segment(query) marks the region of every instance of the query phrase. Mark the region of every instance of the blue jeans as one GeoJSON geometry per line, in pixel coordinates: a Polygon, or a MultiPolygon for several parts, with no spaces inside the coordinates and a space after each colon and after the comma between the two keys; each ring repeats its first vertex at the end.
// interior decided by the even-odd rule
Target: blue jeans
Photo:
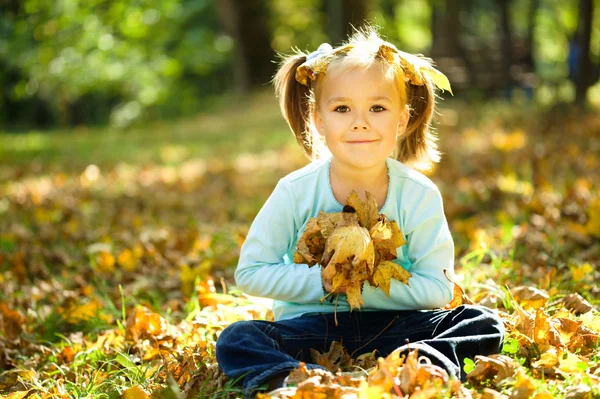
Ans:
{"type": "Polygon", "coordinates": [[[244,377],[243,384],[245,397],[251,397],[258,387],[272,378],[297,368],[300,361],[304,361],[309,369],[321,367],[312,363],[310,348],[326,353],[333,341],[340,341],[352,357],[377,350],[377,356],[384,357],[399,347],[403,353],[416,349],[433,363],[445,369],[452,378],[465,380],[465,374],[462,370],[465,358],[473,359],[477,355],[487,355],[500,352],[504,337],[504,326],[496,312],[485,307],[472,305],[462,305],[451,310],[415,311],[386,311],[346,312],[337,314],[339,325],[335,326],[333,313],[306,316],[273,322],[258,320],[234,322],[222,332],[216,344],[216,355],[218,363],[226,375],[231,378],[244,377]]]}

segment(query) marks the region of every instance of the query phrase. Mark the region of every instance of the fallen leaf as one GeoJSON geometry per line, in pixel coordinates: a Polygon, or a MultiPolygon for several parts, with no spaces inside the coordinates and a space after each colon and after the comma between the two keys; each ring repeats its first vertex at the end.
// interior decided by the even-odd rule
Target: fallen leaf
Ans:
{"type": "Polygon", "coordinates": [[[328,352],[322,353],[312,348],[310,351],[312,360],[317,364],[322,366],[335,373],[339,370],[347,370],[352,364],[352,359],[340,341],[333,341],[328,352]]]}
{"type": "Polygon", "coordinates": [[[134,386],[125,390],[121,396],[122,399],[149,399],[150,397],[147,393],[142,390],[139,386],[134,386]]]}
{"type": "Polygon", "coordinates": [[[573,293],[575,294],[570,294],[565,296],[562,300],[564,307],[571,311],[575,314],[578,315],[586,313],[593,309],[592,305],[584,298],[578,293],[573,293]]]}
{"type": "Polygon", "coordinates": [[[497,355],[483,356],[475,356],[475,368],[468,374],[466,378],[473,386],[480,386],[487,381],[491,381],[495,385],[497,385],[506,379],[513,377],[519,369],[519,365],[509,356],[495,354],[497,355]]]}

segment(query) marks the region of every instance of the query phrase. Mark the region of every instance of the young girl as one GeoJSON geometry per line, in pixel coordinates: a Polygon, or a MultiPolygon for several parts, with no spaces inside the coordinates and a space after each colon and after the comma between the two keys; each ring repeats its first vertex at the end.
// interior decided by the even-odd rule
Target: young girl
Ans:
{"type": "MultiPolygon", "coordinates": [[[[425,168],[440,158],[430,126],[435,104],[434,82],[448,90],[447,80],[424,59],[399,51],[370,29],[355,34],[348,43],[335,49],[325,43],[309,55],[301,53],[285,59],[274,80],[283,115],[306,154],[313,160],[310,164],[282,178],[252,224],[242,249],[235,276],[238,287],[251,295],[272,298],[275,321],[243,321],[232,324],[222,332],[217,342],[216,355],[220,366],[230,378],[243,377],[245,396],[251,396],[261,386],[271,389],[279,387],[285,376],[303,361],[309,369],[320,366],[311,363],[310,348],[326,352],[333,341],[340,341],[353,356],[376,350],[379,357],[398,349],[404,352],[415,349],[448,372],[451,377],[464,379],[463,359],[499,352],[503,341],[504,327],[495,312],[479,306],[460,306],[452,310],[441,310],[453,297],[453,284],[444,276],[444,270],[453,271],[454,246],[445,216],[439,189],[426,177],[407,165],[425,168]],[[338,326],[334,322],[335,303],[320,300],[332,289],[332,282],[322,278],[320,267],[292,263],[297,243],[308,221],[321,212],[340,212],[353,190],[365,201],[365,190],[374,195],[382,213],[391,221],[396,220],[407,243],[399,248],[396,263],[411,272],[409,286],[392,278],[389,297],[380,289],[365,283],[362,294],[364,306],[351,312],[346,300],[339,300],[337,307],[338,326]]],[[[334,293],[344,294],[343,286],[334,293]]]]}

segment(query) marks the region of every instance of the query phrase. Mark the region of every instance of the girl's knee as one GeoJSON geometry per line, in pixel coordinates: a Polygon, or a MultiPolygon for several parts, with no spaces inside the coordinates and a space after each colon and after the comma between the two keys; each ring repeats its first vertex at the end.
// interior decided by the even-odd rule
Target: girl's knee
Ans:
{"type": "Polygon", "coordinates": [[[459,305],[455,310],[459,314],[463,315],[464,318],[476,321],[479,326],[486,326],[494,330],[496,330],[502,335],[504,335],[504,325],[497,311],[498,310],[488,308],[484,306],[472,304],[459,305]]]}
{"type": "Polygon", "coordinates": [[[216,345],[217,351],[225,345],[229,344],[233,342],[237,342],[241,340],[244,336],[248,335],[253,328],[254,328],[251,321],[239,321],[233,323],[224,329],[220,334],[217,341],[216,345]]]}

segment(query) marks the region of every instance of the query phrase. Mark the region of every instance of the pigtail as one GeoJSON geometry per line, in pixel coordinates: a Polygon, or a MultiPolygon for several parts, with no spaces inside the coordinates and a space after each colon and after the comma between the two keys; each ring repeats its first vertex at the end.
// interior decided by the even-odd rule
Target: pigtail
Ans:
{"type": "Polygon", "coordinates": [[[429,78],[424,78],[424,85],[415,85],[408,83],[406,87],[407,103],[410,108],[410,118],[403,136],[398,140],[396,154],[396,159],[401,162],[410,164],[418,169],[427,170],[440,160],[440,154],[437,148],[437,138],[431,130],[431,122],[435,107],[435,94],[433,84],[429,78]]]}
{"type": "Polygon", "coordinates": [[[295,136],[297,141],[302,147],[306,156],[310,159],[313,157],[313,145],[309,127],[311,103],[311,91],[310,87],[303,85],[296,81],[296,71],[298,67],[306,61],[307,55],[299,51],[297,54],[284,58],[280,65],[280,67],[273,79],[276,95],[279,99],[280,108],[284,118],[295,136]]]}

